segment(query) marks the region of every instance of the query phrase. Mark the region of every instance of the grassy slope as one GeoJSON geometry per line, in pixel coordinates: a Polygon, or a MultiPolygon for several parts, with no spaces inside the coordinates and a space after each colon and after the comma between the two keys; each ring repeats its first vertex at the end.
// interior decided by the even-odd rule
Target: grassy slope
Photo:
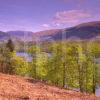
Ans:
{"type": "Polygon", "coordinates": [[[25,78],[18,76],[14,76],[2,74],[0,74],[0,100],[100,100],[100,98],[95,97],[94,95],[84,94],[74,91],[61,89],[57,87],[48,85],[42,82],[38,81],[25,78]]]}

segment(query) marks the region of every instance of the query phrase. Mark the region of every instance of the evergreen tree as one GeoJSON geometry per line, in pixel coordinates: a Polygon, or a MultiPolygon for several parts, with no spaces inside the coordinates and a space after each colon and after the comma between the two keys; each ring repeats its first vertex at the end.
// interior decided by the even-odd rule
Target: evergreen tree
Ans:
{"type": "Polygon", "coordinates": [[[6,47],[10,50],[8,51],[13,52],[14,50],[14,45],[12,40],[10,39],[9,39],[6,45],[6,47]]]}

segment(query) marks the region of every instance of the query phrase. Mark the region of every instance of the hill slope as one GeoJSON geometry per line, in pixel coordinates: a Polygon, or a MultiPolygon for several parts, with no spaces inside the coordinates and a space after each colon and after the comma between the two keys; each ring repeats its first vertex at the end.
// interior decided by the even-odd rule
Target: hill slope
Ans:
{"type": "Polygon", "coordinates": [[[53,86],[50,86],[42,82],[31,79],[29,79],[17,76],[6,75],[4,74],[0,74],[0,100],[100,100],[100,98],[95,97],[97,96],[87,94],[83,94],[79,92],[68,90],[61,89],[57,87],[53,86]]]}

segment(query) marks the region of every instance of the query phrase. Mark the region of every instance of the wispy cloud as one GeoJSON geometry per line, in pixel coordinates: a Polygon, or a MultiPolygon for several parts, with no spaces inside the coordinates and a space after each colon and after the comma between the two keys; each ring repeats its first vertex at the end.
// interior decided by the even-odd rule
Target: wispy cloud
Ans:
{"type": "Polygon", "coordinates": [[[55,14],[52,19],[51,17],[51,20],[53,21],[46,23],[48,24],[45,24],[41,25],[41,28],[45,30],[46,29],[58,28],[65,27],[73,26],[81,23],[87,20],[89,20],[95,17],[90,13],[82,10],[66,10],[68,11],[63,11],[55,13],[55,14]]]}
{"type": "Polygon", "coordinates": [[[47,28],[51,27],[50,26],[49,24],[43,24],[42,27],[47,28]]]}
{"type": "Polygon", "coordinates": [[[42,24],[41,27],[43,29],[50,29],[51,27],[51,25],[49,24],[42,24]]]}
{"type": "Polygon", "coordinates": [[[82,11],[83,10],[68,10],[70,11],[66,11],[58,12],[56,13],[53,19],[53,23],[58,25],[61,24],[67,24],[72,23],[70,24],[75,24],[82,20],[89,18],[93,17],[92,16],[90,13],[82,11]]]}

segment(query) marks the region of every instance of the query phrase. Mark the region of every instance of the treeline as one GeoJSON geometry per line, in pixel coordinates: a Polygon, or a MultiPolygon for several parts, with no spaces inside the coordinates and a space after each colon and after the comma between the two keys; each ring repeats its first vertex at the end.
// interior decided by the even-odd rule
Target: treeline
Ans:
{"type": "Polygon", "coordinates": [[[25,58],[17,56],[15,49],[15,45],[11,39],[10,39],[6,42],[8,43],[3,43],[0,47],[0,72],[7,74],[15,74],[24,76],[27,72],[28,74],[29,68],[28,63],[25,58]]]}
{"type": "Polygon", "coordinates": [[[16,55],[16,51],[14,51],[14,46],[11,40],[10,39],[3,49],[0,50],[0,71],[4,73],[15,74],[24,76],[28,75],[27,76],[42,80],[48,82],[49,84],[53,84],[59,86],[61,86],[68,89],[69,88],[76,88],[80,90],[82,92],[95,93],[96,86],[97,87],[100,83],[100,77],[99,72],[100,74],[100,67],[99,69],[100,64],[97,64],[96,62],[97,58],[96,57],[100,56],[100,44],[97,42],[83,42],[85,41],[77,42],[65,41],[49,43],[37,44],[32,45],[31,47],[27,49],[27,53],[31,54],[32,58],[33,58],[31,62],[26,61],[26,59],[21,57],[19,57],[16,55]],[[8,48],[9,49],[4,49],[4,48],[8,48]]]}
{"type": "Polygon", "coordinates": [[[32,63],[32,76],[39,79],[44,80],[45,80],[50,83],[52,83],[56,85],[61,86],[65,88],[69,88],[71,87],[80,89],[81,92],[86,92],[95,93],[96,86],[99,84],[100,78],[98,70],[99,71],[100,71],[99,66],[100,65],[96,64],[96,56],[99,55],[100,55],[100,50],[99,46],[100,46],[98,42],[77,42],[68,42],[64,41],[62,42],[55,42],[48,44],[44,45],[39,44],[31,47],[28,52],[32,54],[33,54],[33,58],[34,58],[32,63]],[[34,57],[34,55],[36,52],[36,56],[34,57]]]}
{"type": "Polygon", "coordinates": [[[11,53],[14,51],[14,46],[12,40],[8,40],[8,42],[7,43],[2,45],[2,47],[0,47],[0,72],[6,73],[13,74],[13,69],[11,65],[12,55],[11,53]]]}

